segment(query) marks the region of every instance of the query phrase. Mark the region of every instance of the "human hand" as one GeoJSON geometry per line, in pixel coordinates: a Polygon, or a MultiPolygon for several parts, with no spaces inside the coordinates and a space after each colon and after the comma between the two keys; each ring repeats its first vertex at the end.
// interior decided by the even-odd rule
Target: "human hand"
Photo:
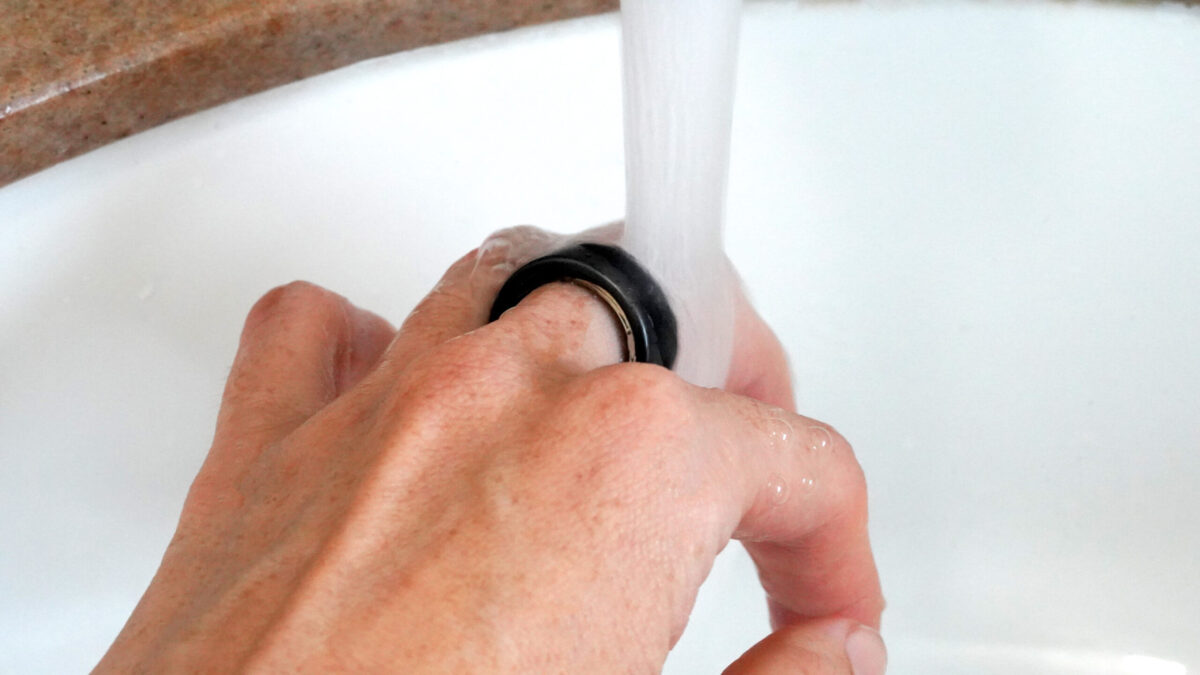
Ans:
{"type": "Polygon", "coordinates": [[[102,672],[181,670],[375,670],[408,672],[655,671],[678,638],[713,559],[732,537],[743,541],[760,571],[776,631],[730,667],[729,672],[882,673],[884,655],[876,633],[883,601],[867,537],[865,483],[849,446],[829,426],[791,413],[791,391],[781,347],[747,303],[740,306],[729,392],[693,387],[658,366],[621,363],[621,338],[607,307],[581,288],[566,284],[544,286],[492,324],[485,324],[492,297],[514,267],[558,244],[549,236],[521,230],[503,234],[458,261],[396,333],[387,322],[312,284],[294,283],[268,293],[250,312],[226,388],[212,448],[190,490],[176,531],[153,582],[98,669],[102,672]]]}

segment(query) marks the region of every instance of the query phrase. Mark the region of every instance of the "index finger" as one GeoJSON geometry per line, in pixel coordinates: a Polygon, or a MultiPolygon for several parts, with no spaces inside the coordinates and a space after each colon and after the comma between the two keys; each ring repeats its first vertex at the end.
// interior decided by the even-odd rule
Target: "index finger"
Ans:
{"type": "Polygon", "coordinates": [[[849,444],[838,433],[822,423],[752,399],[704,389],[699,394],[714,446],[711,455],[728,481],[722,486],[727,526],[731,537],[742,540],[758,569],[761,582],[767,594],[773,627],[777,627],[812,617],[843,616],[877,628],[884,603],[867,531],[867,498],[865,478],[849,444]]]}

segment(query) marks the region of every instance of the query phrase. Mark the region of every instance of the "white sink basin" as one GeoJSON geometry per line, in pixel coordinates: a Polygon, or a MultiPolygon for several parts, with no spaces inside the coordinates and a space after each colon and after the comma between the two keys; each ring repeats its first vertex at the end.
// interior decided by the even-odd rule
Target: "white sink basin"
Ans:
{"type": "MultiPolygon", "coordinates": [[[[788,3],[749,6],[743,32],[728,218],[728,246],[765,314],[777,327],[792,355],[802,411],[833,423],[855,443],[871,487],[873,536],[890,606],[884,618],[894,673],[1108,673],[1180,675],[1200,672],[1200,185],[1200,10],[1170,5],[788,3]]],[[[312,279],[398,321],[452,260],[497,227],[528,222],[566,231],[619,218],[624,207],[617,24],[603,17],[410,53],[359,65],[198,114],[96,151],[0,189],[0,672],[68,672],[92,666],[117,632],[158,564],[189,483],[207,448],[221,388],[245,311],[262,291],[295,278],[312,279]]],[[[718,562],[668,672],[716,672],[767,630],[763,603],[746,557],[734,546],[718,562]]]]}

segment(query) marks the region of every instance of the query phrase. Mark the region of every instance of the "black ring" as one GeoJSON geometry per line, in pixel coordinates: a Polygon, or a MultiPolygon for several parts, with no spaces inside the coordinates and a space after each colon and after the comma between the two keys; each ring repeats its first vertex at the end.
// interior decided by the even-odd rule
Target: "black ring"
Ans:
{"type": "Polygon", "coordinates": [[[616,246],[584,243],[571,246],[532,261],[515,271],[502,287],[491,308],[490,320],[494,321],[536,289],[548,283],[576,280],[594,285],[609,294],[625,315],[632,335],[634,360],[671,368],[677,355],[676,321],[662,289],[631,255],[616,246]]]}

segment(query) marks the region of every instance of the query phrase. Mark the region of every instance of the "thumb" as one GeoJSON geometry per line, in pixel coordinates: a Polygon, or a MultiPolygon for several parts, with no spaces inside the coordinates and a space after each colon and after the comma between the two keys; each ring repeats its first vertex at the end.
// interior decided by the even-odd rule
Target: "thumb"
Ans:
{"type": "Polygon", "coordinates": [[[782,627],[758,643],[725,670],[725,675],[772,675],[776,674],[829,675],[884,675],[887,661],[886,648],[878,632],[848,619],[815,619],[782,627]]]}

